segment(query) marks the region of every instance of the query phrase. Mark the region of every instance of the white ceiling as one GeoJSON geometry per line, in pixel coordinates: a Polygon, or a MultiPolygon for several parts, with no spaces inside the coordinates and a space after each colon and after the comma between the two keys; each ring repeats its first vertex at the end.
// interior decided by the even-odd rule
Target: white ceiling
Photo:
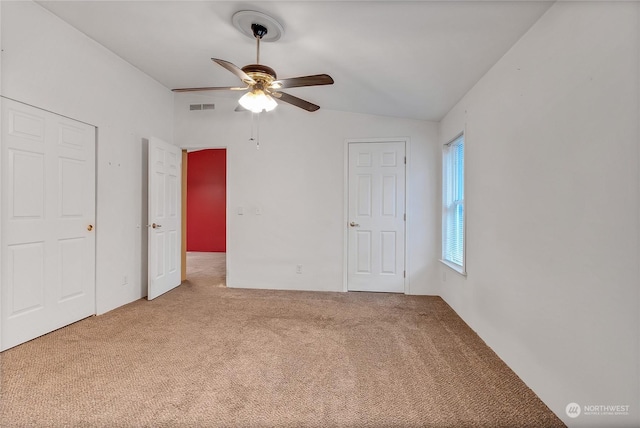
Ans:
{"type": "MultiPolygon", "coordinates": [[[[277,1],[273,2],[253,1],[39,1],[43,6],[158,81],[167,88],[238,85],[239,81],[230,73],[211,61],[211,57],[225,59],[241,67],[255,61],[255,42],[232,27],[231,18],[237,10],[254,10],[269,14],[285,27],[281,40],[261,45],[261,62],[274,68],[280,78],[323,73],[331,74],[336,83],[332,86],[289,89],[290,93],[329,109],[430,120],[440,120],[448,111],[531,26],[552,3],[544,1],[412,1],[408,2],[386,1],[277,1]]],[[[236,93],[217,92],[213,96],[240,96],[236,93]]]]}

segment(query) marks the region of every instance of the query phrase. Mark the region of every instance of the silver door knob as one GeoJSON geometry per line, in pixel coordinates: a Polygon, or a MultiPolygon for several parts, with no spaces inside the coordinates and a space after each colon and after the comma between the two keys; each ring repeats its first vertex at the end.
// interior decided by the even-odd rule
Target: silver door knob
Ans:
{"type": "Polygon", "coordinates": [[[359,227],[360,225],[354,222],[350,222],[350,226],[353,227],[359,227]]]}

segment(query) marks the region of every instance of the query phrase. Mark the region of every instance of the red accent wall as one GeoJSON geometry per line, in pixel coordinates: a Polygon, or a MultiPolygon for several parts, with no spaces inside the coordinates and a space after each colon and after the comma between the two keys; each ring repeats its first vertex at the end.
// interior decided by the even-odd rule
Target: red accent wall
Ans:
{"type": "Polygon", "coordinates": [[[209,149],[188,153],[187,168],[187,251],[210,252],[226,252],[226,149],[209,149]]]}

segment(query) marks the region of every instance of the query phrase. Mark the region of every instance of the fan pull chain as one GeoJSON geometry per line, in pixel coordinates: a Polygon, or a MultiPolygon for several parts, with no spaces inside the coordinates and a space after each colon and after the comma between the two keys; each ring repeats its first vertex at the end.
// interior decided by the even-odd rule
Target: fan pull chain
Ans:
{"type": "Polygon", "coordinates": [[[259,150],[260,148],[260,136],[259,138],[260,132],[260,113],[257,113],[258,119],[257,117],[256,134],[256,150],[259,150]]]}
{"type": "Polygon", "coordinates": [[[254,133],[255,113],[251,112],[251,134],[249,140],[249,142],[251,142],[255,141],[254,134],[254,133]]]}
{"type": "Polygon", "coordinates": [[[254,114],[252,111],[251,116],[251,134],[249,140],[249,142],[255,141],[254,140],[253,132],[254,128],[254,114]]]}
{"type": "Polygon", "coordinates": [[[259,117],[260,119],[259,113],[253,113],[252,111],[251,116],[252,117],[251,124],[251,135],[249,139],[249,143],[250,142],[256,141],[256,148],[258,151],[260,147],[259,136],[259,117]],[[256,131],[256,136],[254,139],[254,127],[256,131]],[[256,121],[256,117],[257,115],[257,119],[256,121]]]}

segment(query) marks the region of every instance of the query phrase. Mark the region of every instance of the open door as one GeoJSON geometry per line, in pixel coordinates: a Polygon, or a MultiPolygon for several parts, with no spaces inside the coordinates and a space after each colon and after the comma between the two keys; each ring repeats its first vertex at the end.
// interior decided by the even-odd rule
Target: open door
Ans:
{"type": "Polygon", "coordinates": [[[148,290],[147,299],[151,300],[181,284],[181,172],[182,154],[179,148],[156,138],[149,138],[148,173],[149,204],[148,211],[148,290]]]}

